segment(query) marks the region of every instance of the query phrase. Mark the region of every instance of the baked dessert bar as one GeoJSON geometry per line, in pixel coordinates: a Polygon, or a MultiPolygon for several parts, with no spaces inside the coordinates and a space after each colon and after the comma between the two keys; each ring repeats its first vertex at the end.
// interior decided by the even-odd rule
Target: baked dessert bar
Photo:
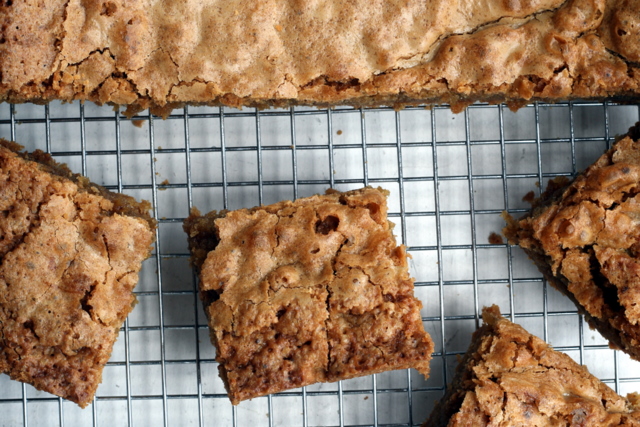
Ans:
{"type": "Polygon", "coordinates": [[[551,181],[548,188],[534,204],[531,212],[518,221],[506,216],[508,224],[503,232],[511,244],[520,245],[554,287],[569,297],[584,315],[589,324],[609,340],[611,347],[624,350],[636,360],[640,359],[640,256],[640,123],[572,182],[562,178],[551,181]]]}
{"type": "Polygon", "coordinates": [[[136,284],[142,261],[148,257],[155,235],[155,222],[148,216],[149,203],[136,201],[129,196],[113,193],[90,182],[87,178],[74,174],[64,165],[56,163],[49,155],[40,151],[24,153],[18,144],[0,140],[0,373],[6,373],[12,378],[72,401],[83,407],[91,403],[120,328],[135,302],[132,290],[136,284]]]}
{"type": "Polygon", "coordinates": [[[436,405],[423,427],[458,426],[576,426],[590,427],[640,426],[640,396],[636,393],[621,397],[564,353],[555,351],[542,340],[530,334],[520,326],[502,318],[498,306],[483,309],[484,325],[473,334],[471,345],[456,369],[455,377],[443,397],[436,405]]]}
{"type": "Polygon", "coordinates": [[[127,106],[129,115],[146,108],[165,117],[174,108],[189,104],[266,107],[300,105],[400,106],[421,103],[449,103],[456,112],[474,101],[507,102],[514,108],[534,100],[553,101],[580,98],[637,99],[640,92],[640,2],[636,0],[547,0],[513,1],[496,0],[455,2],[447,0],[324,1],[262,0],[254,1],[228,0],[140,1],[108,0],[31,2],[16,0],[0,3],[0,100],[12,102],[35,102],[83,100],[127,106]]]}
{"type": "Polygon", "coordinates": [[[196,209],[183,225],[189,239],[193,264],[199,272],[200,288],[209,322],[212,341],[216,347],[220,373],[232,403],[318,382],[330,382],[395,369],[414,368],[427,377],[433,344],[423,326],[420,314],[421,303],[413,296],[413,282],[408,273],[407,257],[404,247],[397,245],[387,218],[386,190],[367,188],[342,193],[328,189],[327,194],[250,209],[207,213],[202,217],[196,209]]]}

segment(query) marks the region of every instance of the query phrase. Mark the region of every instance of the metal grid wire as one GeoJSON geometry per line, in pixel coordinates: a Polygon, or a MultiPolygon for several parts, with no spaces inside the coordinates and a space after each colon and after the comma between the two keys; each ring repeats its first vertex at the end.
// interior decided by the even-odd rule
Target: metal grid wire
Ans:
{"type": "Polygon", "coordinates": [[[503,313],[585,365],[620,394],[640,390],[640,365],[623,354],[609,349],[603,337],[588,329],[569,301],[549,286],[519,248],[487,242],[489,235],[502,229],[501,211],[519,215],[527,210],[521,196],[558,175],[571,176],[595,160],[616,137],[639,119],[639,107],[597,103],[533,104],[513,113],[503,106],[475,105],[455,116],[447,107],[361,110],[348,108],[331,110],[304,109],[253,111],[201,107],[178,110],[165,121],[148,115],[127,119],[107,107],[73,104],[42,106],[0,104],[0,137],[17,141],[31,150],[40,148],[107,188],[151,201],[159,224],[154,255],[145,262],[136,291],[139,303],[123,327],[93,404],[86,409],[0,376],[0,425],[121,426],[227,425],[238,426],[351,426],[420,425],[450,380],[458,355],[466,350],[483,305],[499,304],[503,313]],[[202,210],[248,207],[322,192],[329,187],[345,190],[375,184],[391,190],[390,213],[398,239],[408,246],[417,295],[423,302],[422,318],[436,345],[429,381],[412,371],[399,371],[330,384],[315,385],[230,406],[217,372],[214,349],[210,343],[181,226],[192,205],[202,210]]]}

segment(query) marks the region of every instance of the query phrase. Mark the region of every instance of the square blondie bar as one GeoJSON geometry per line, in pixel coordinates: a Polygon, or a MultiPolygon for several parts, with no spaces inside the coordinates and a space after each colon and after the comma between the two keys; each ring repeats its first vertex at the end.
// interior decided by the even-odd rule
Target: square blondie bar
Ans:
{"type": "Polygon", "coordinates": [[[79,175],[74,174],[64,165],[56,163],[48,154],[38,151],[30,154],[22,152],[18,144],[0,140],[0,373],[6,373],[12,378],[72,401],[83,407],[91,402],[102,377],[102,371],[109,358],[120,327],[136,301],[131,289],[136,285],[142,261],[148,257],[155,237],[155,224],[148,214],[150,206],[147,202],[138,202],[128,196],[110,192],[79,175]]]}
{"type": "Polygon", "coordinates": [[[640,360],[640,123],[573,181],[562,178],[550,182],[548,188],[534,204],[530,213],[518,220],[506,216],[508,224],[503,231],[509,242],[521,246],[553,286],[570,298],[584,315],[589,324],[609,340],[611,347],[623,350],[636,360],[640,360]]]}
{"type": "Polygon", "coordinates": [[[328,190],[327,194],[250,209],[209,213],[203,216],[196,211],[185,221],[184,228],[188,235],[193,264],[199,272],[200,285],[221,375],[232,403],[318,382],[329,382],[396,369],[413,367],[427,377],[433,344],[423,326],[420,314],[421,303],[413,296],[413,282],[408,273],[407,257],[404,247],[397,245],[387,218],[386,190],[367,188],[344,193],[328,190]]]}
{"type": "Polygon", "coordinates": [[[633,393],[624,398],[618,395],[610,388],[588,372],[587,368],[578,364],[566,354],[555,351],[542,340],[530,334],[526,330],[502,317],[497,306],[483,309],[484,325],[474,333],[470,347],[457,367],[455,376],[442,399],[436,405],[423,427],[492,426],[580,426],[587,427],[640,426],[640,395],[633,393]]]}

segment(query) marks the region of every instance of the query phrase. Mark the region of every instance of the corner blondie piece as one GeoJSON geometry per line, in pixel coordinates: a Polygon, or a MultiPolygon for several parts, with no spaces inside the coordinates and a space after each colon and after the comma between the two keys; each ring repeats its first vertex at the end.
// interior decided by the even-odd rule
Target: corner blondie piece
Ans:
{"type": "Polygon", "coordinates": [[[473,334],[472,342],[467,352],[457,367],[455,376],[442,399],[436,405],[423,427],[488,426],[574,426],[592,427],[640,426],[640,396],[636,393],[621,397],[564,353],[555,351],[542,340],[530,334],[520,326],[501,317],[499,309],[496,305],[483,310],[484,325],[473,334]]]}
{"type": "Polygon", "coordinates": [[[184,228],[189,237],[193,265],[199,270],[201,291],[209,321],[212,342],[216,345],[220,373],[233,404],[255,397],[318,382],[329,382],[396,369],[415,368],[427,377],[433,344],[422,324],[420,313],[421,303],[413,296],[413,282],[408,273],[407,257],[404,247],[397,245],[387,218],[386,190],[367,188],[343,193],[328,189],[327,194],[255,208],[210,213],[202,217],[196,210],[185,222],[184,228]]]}
{"type": "Polygon", "coordinates": [[[640,128],[639,124],[572,182],[562,179],[551,181],[548,188],[534,204],[531,212],[518,221],[507,216],[508,225],[503,231],[510,243],[520,245],[552,285],[570,298],[584,315],[589,324],[607,338],[613,348],[622,349],[635,359],[640,361],[640,128]]]}
{"type": "Polygon", "coordinates": [[[84,100],[126,106],[128,116],[146,108],[162,116],[186,104],[265,107],[301,105],[401,106],[422,103],[449,103],[456,112],[475,101],[508,102],[513,109],[535,100],[604,99],[637,100],[640,95],[640,2],[636,0],[473,0],[461,1],[439,0],[326,0],[319,2],[283,0],[198,0],[133,2],[121,0],[95,1],[49,0],[45,2],[13,1],[0,2],[0,102],[35,102],[84,100]]]}
{"type": "Polygon", "coordinates": [[[74,174],[64,165],[56,163],[48,154],[38,151],[31,154],[21,152],[22,146],[0,139],[0,373],[6,373],[12,378],[72,401],[83,407],[91,402],[102,377],[102,371],[109,358],[120,327],[136,301],[132,291],[137,282],[142,261],[148,257],[155,237],[155,224],[148,214],[150,206],[147,202],[139,203],[129,196],[113,193],[90,182],[87,178],[74,174]]]}

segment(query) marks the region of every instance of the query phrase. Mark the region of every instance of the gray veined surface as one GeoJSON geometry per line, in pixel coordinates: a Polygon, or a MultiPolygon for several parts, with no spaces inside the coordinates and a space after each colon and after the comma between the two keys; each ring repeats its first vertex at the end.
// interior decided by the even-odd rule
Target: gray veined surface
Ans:
{"type": "Polygon", "coordinates": [[[489,235],[502,229],[501,212],[506,209],[516,217],[527,210],[523,195],[558,175],[570,176],[589,165],[620,135],[639,119],[639,106],[576,102],[569,104],[533,104],[514,113],[503,106],[474,105],[456,116],[445,107],[371,110],[335,109],[236,110],[203,107],[178,110],[165,121],[144,114],[129,121],[106,106],[55,103],[48,106],[0,104],[0,137],[15,140],[31,150],[39,148],[106,187],[152,201],[159,223],[157,248],[144,265],[136,291],[139,302],[123,327],[93,404],[85,409],[0,375],[0,426],[349,426],[420,425],[451,378],[457,355],[465,351],[483,305],[500,304],[503,314],[589,367],[590,371],[620,393],[640,391],[640,366],[621,352],[613,352],[599,334],[589,329],[568,300],[550,287],[520,249],[503,244],[489,244],[489,235]],[[322,192],[329,186],[346,191],[367,184],[390,189],[389,209],[398,239],[409,247],[411,273],[416,279],[416,295],[423,301],[422,319],[436,346],[428,382],[415,371],[397,371],[330,384],[315,385],[241,403],[233,409],[217,374],[215,355],[189,266],[186,239],[180,224],[193,205],[205,212],[213,209],[249,207],[322,192]]]}

